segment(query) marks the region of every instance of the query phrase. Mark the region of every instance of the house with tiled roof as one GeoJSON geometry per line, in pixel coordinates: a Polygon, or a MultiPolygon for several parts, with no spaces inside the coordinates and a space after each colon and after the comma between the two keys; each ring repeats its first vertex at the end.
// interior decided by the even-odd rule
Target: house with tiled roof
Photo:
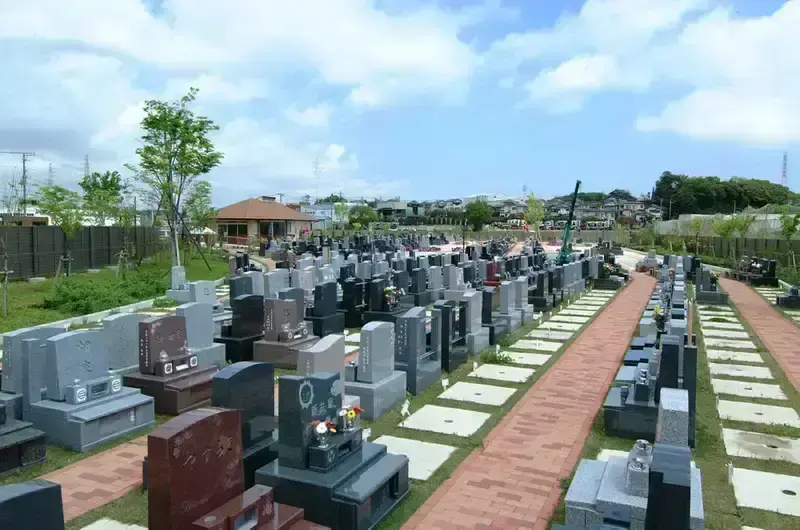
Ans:
{"type": "Polygon", "coordinates": [[[264,196],[247,199],[222,208],[214,218],[217,223],[218,234],[221,241],[233,244],[246,244],[250,237],[264,239],[270,237],[300,236],[303,232],[309,232],[315,219],[312,217],[278,202],[272,196],[264,196]]]}

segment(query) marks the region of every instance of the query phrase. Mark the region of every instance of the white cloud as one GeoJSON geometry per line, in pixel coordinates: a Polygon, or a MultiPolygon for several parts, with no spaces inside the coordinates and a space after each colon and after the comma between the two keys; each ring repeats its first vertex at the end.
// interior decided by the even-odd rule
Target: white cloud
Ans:
{"type": "Polygon", "coordinates": [[[328,126],[330,118],[333,112],[333,106],[327,103],[322,103],[300,110],[296,105],[292,105],[284,111],[286,118],[300,125],[312,127],[324,127],[328,126]]]}
{"type": "Polygon", "coordinates": [[[715,0],[587,0],[580,12],[563,18],[550,30],[513,34],[495,43],[484,56],[486,63],[505,78],[509,71],[522,71],[533,63],[544,65],[531,80],[516,85],[525,87],[527,101],[552,112],[579,111],[591,95],[605,91],[657,91],[661,86],[685,92],[678,100],[665,102],[662,109],[640,117],[635,124],[641,131],[670,131],[696,138],[735,141],[751,145],[779,145],[800,140],[800,58],[794,50],[800,49],[800,0],[789,0],[776,13],[761,17],[742,18],[734,9],[715,0]]]}
{"type": "Polygon", "coordinates": [[[359,192],[397,190],[402,182],[387,182],[379,176],[360,179],[358,157],[348,149],[337,155],[336,132],[325,128],[337,106],[325,90],[335,88],[350,105],[367,108],[404,102],[410,98],[431,96],[442,102],[460,101],[481,58],[459,36],[460,31],[490,17],[511,16],[497,0],[489,0],[477,9],[446,10],[435,5],[404,5],[402,11],[383,12],[374,0],[308,0],[300,3],[271,0],[164,0],[158,17],[148,9],[146,0],[28,0],[24,2],[0,0],[0,61],[4,66],[4,81],[0,85],[0,147],[38,151],[41,159],[81,165],[83,154],[90,152],[93,169],[116,169],[135,158],[143,102],[149,99],[177,99],[192,85],[200,89],[195,109],[220,124],[219,147],[226,155],[225,162],[214,174],[220,193],[235,200],[241,182],[256,190],[278,184],[288,194],[298,187],[309,188],[311,162],[317,152],[329,152],[325,177],[336,190],[349,187],[359,192]],[[308,94],[296,94],[305,105],[291,104],[297,88],[281,86],[300,77],[317,87],[318,102],[308,101],[308,94]],[[301,130],[289,126],[289,121],[307,126],[301,130]],[[239,178],[235,187],[224,175],[239,178]]]}

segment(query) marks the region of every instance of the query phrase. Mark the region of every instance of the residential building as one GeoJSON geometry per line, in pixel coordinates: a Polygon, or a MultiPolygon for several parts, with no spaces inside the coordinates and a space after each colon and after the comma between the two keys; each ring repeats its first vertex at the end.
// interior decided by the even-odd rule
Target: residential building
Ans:
{"type": "Polygon", "coordinates": [[[217,222],[218,235],[221,241],[236,244],[245,244],[250,237],[263,238],[292,236],[296,237],[311,230],[314,217],[305,214],[275,201],[275,197],[264,196],[257,198],[250,198],[222,208],[214,218],[217,222]]]}

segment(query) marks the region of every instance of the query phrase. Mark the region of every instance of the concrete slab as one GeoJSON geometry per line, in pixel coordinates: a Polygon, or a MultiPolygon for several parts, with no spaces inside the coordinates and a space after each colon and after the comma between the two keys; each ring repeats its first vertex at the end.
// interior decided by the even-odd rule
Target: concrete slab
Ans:
{"type": "Polygon", "coordinates": [[[427,480],[451,455],[456,448],[447,445],[431,443],[385,435],[375,439],[374,443],[385,445],[389,453],[405,455],[409,458],[409,477],[416,480],[427,480]]]}
{"type": "Polygon", "coordinates": [[[499,406],[504,404],[516,391],[516,389],[476,383],[464,382],[458,382],[437,397],[441,399],[448,399],[457,401],[475,403],[483,405],[499,406]]]}
{"type": "Polygon", "coordinates": [[[760,424],[785,425],[796,428],[800,428],[800,417],[793,408],[734,401],[719,400],[717,408],[721,419],[726,420],[746,422],[760,424]]]}
{"type": "Polygon", "coordinates": [[[709,349],[705,352],[709,360],[716,360],[758,364],[763,364],[763,359],[758,353],[754,353],[726,350],[718,350],[709,349]]]}
{"type": "Polygon", "coordinates": [[[792,516],[800,517],[800,477],[791,476],[739,468],[733,468],[732,479],[737,506],[763,510],[792,516]]]}
{"type": "Polygon", "coordinates": [[[401,423],[400,426],[410,429],[467,437],[475,433],[489,419],[490,414],[479,412],[432,405],[425,405],[401,423]]]}
{"type": "Polygon", "coordinates": [[[800,464],[800,440],[787,437],[730,429],[723,429],[723,438],[727,454],[731,456],[764,460],[777,460],[800,464]]]}
{"type": "Polygon", "coordinates": [[[536,371],[532,369],[493,364],[482,364],[477,369],[470,373],[469,376],[484,379],[491,379],[508,382],[518,383],[522,383],[528,380],[536,371]]]}
{"type": "Polygon", "coordinates": [[[712,379],[712,383],[715,393],[720,394],[725,394],[743,397],[782,400],[786,400],[787,398],[778,385],[757,383],[719,379],[712,379]]]}
{"type": "Polygon", "coordinates": [[[511,357],[514,363],[523,365],[536,366],[540,366],[548,362],[552,355],[547,354],[529,353],[507,351],[502,352],[503,353],[511,357]]]}
{"type": "Polygon", "coordinates": [[[769,380],[774,379],[768,367],[729,364],[709,363],[710,372],[712,376],[717,376],[721,375],[733,377],[738,377],[769,380]]]}

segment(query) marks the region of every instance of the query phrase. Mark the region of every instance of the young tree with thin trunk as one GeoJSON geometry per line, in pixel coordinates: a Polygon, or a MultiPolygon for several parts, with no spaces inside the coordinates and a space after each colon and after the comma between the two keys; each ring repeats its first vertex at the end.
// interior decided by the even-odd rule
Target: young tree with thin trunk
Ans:
{"type": "Polygon", "coordinates": [[[539,229],[539,225],[543,222],[545,213],[543,204],[541,200],[537,199],[533,193],[529,193],[527,197],[527,207],[525,215],[525,219],[529,226],[533,226],[538,241],[541,240],[539,229]]]}
{"type": "Polygon", "coordinates": [[[138,165],[128,167],[145,187],[145,191],[159,206],[169,227],[172,265],[180,265],[179,235],[182,231],[181,215],[184,197],[191,189],[198,176],[207,173],[222,162],[223,154],[217,151],[209,138],[210,134],[220,128],[211,120],[194,114],[189,108],[199,90],[191,87],[189,93],[176,102],[166,102],[155,100],[147,101],[144,106],[145,116],[140,124],[144,132],[141,138],[143,146],[135,150],[140,159],[138,165]]]}
{"type": "Polygon", "coordinates": [[[67,277],[71,272],[71,254],[72,244],[80,231],[83,227],[84,215],[82,200],[78,193],[59,186],[40,186],[36,194],[36,204],[39,210],[50,217],[53,224],[60,227],[64,231],[66,242],[65,257],[67,277]]]}

